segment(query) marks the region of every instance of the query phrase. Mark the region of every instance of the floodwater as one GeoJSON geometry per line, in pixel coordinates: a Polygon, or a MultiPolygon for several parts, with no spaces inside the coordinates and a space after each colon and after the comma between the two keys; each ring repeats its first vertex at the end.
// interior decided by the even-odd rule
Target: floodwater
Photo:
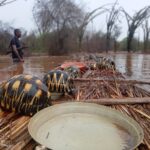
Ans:
{"type": "MultiPolygon", "coordinates": [[[[62,63],[67,60],[72,60],[73,58],[73,56],[41,56],[29,57],[25,58],[25,62],[23,63],[14,64],[9,56],[0,56],[0,82],[9,78],[15,75],[24,73],[25,74],[29,74],[37,76],[41,78],[43,77],[43,75],[51,69],[56,67],[62,63]]],[[[150,81],[150,54],[127,54],[122,53],[118,54],[109,54],[109,57],[113,57],[112,58],[115,62],[118,70],[124,74],[128,79],[133,79],[145,81],[150,81]]]]}
{"type": "Polygon", "coordinates": [[[116,54],[118,55],[114,55],[113,58],[116,64],[117,64],[117,68],[118,68],[120,72],[124,73],[124,74],[127,78],[139,80],[150,81],[150,54],[116,54]]]}

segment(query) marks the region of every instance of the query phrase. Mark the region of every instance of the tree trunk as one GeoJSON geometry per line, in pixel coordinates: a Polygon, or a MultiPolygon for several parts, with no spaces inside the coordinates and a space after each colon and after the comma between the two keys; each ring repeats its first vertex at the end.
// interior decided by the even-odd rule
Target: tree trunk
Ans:
{"type": "Polygon", "coordinates": [[[132,43],[133,39],[134,31],[129,31],[129,33],[127,39],[127,50],[129,53],[132,49],[132,43]]]}
{"type": "Polygon", "coordinates": [[[148,48],[149,36],[149,32],[147,32],[144,39],[144,52],[147,52],[148,48]]]}
{"type": "Polygon", "coordinates": [[[114,52],[118,51],[117,50],[117,41],[118,40],[114,39],[114,52]]]}
{"type": "Polygon", "coordinates": [[[79,35],[78,40],[78,49],[80,52],[82,48],[82,44],[83,36],[81,35],[79,35]]]}
{"type": "Polygon", "coordinates": [[[110,34],[111,33],[107,32],[106,39],[106,52],[107,54],[110,49],[110,34]]]}
{"type": "Polygon", "coordinates": [[[146,52],[148,47],[148,41],[146,39],[144,42],[144,52],[146,52]]]}
{"type": "Polygon", "coordinates": [[[63,54],[64,52],[64,40],[61,36],[58,40],[59,53],[59,54],[63,54]]]}

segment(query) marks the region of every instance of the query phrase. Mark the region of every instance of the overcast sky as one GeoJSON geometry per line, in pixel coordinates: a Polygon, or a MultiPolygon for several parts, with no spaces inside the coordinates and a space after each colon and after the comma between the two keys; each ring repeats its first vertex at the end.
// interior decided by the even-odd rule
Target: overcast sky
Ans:
{"type": "MultiPolygon", "coordinates": [[[[35,27],[32,16],[32,9],[34,4],[34,0],[19,0],[15,2],[9,5],[8,5],[1,7],[0,8],[0,19],[1,21],[10,23],[13,26],[17,28],[21,28],[20,27],[24,28],[28,31],[32,31],[35,27]]],[[[135,11],[140,9],[145,6],[150,5],[150,0],[118,0],[119,4],[125,8],[125,10],[131,14],[133,14],[135,11]]],[[[86,10],[91,10],[96,8],[102,5],[109,3],[115,2],[115,0],[75,0],[82,5],[86,6],[86,10]]],[[[105,27],[106,25],[105,23],[106,17],[104,14],[103,16],[97,17],[94,22],[93,25],[94,30],[101,30],[105,31],[105,27]]],[[[125,19],[122,19],[122,30],[123,34],[121,35],[122,37],[125,36],[127,28],[126,22],[125,19]]],[[[137,31],[137,36],[139,33],[139,31],[137,31]]],[[[92,24],[89,26],[92,27],[92,24]]]]}

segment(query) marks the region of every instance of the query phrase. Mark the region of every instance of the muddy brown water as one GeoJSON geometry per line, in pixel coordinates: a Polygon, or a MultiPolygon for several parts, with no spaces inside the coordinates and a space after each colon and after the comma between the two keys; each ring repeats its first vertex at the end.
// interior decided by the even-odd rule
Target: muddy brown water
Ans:
{"type": "MultiPolygon", "coordinates": [[[[9,78],[15,75],[24,73],[25,74],[29,74],[37,76],[41,78],[43,77],[45,73],[61,64],[62,63],[67,60],[71,60],[74,58],[71,56],[41,56],[29,57],[25,58],[25,62],[23,63],[14,64],[9,56],[0,56],[0,82],[9,78]]],[[[124,74],[128,79],[133,79],[145,81],[150,81],[150,54],[127,54],[121,53],[119,54],[109,54],[108,56],[112,58],[115,62],[118,70],[124,74]]],[[[148,85],[143,87],[149,89],[148,85]]]]}

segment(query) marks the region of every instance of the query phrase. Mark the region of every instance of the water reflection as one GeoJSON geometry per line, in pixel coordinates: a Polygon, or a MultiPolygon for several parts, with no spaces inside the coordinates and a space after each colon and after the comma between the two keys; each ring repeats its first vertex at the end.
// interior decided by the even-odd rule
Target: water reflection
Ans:
{"type": "Polygon", "coordinates": [[[142,77],[143,75],[145,79],[149,79],[150,77],[150,58],[148,56],[144,55],[143,57],[142,70],[142,77]]]}
{"type": "Polygon", "coordinates": [[[14,64],[13,64],[7,67],[5,67],[2,69],[0,69],[0,82],[4,80],[6,80],[15,75],[23,74],[24,70],[23,63],[16,63],[14,64]]]}
{"type": "Polygon", "coordinates": [[[132,72],[132,54],[127,54],[126,61],[126,67],[125,65],[126,71],[126,75],[130,77],[131,77],[133,73],[132,72]]]}
{"type": "Polygon", "coordinates": [[[12,71],[11,76],[22,74],[23,74],[24,69],[23,64],[24,63],[16,63],[14,69],[12,71]]]}
{"type": "Polygon", "coordinates": [[[136,54],[132,54],[132,53],[130,54],[117,54],[113,57],[116,64],[118,70],[124,74],[127,78],[139,80],[143,80],[150,81],[150,55],[136,54]]]}

